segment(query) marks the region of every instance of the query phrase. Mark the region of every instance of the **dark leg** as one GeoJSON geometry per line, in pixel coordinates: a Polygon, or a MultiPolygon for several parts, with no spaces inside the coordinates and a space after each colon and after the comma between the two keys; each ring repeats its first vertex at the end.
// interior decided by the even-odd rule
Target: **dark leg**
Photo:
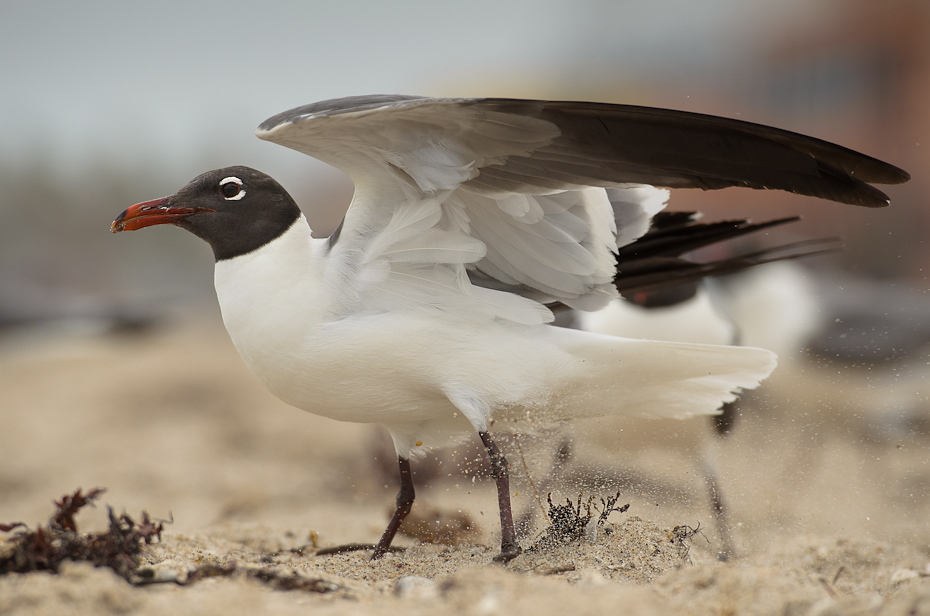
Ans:
{"type": "Polygon", "coordinates": [[[716,469],[716,451],[713,445],[705,454],[704,465],[704,473],[705,483],[708,490],[711,508],[713,513],[721,546],[717,555],[718,560],[725,562],[736,556],[731,534],[726,505],[719,487],[716,469]]]}
{"type": "Polygon", "coordinates": [[[386,529],[374,550],[371,559],[375,560],[380,558],[387,552],[396,533],[405,517],[409,514],[415,497],[415,491],[411,473],[409,460],[398,456],[398,461],[400,473],[400,489],[396,498],[396,508],[386,529]]]}
{"type": "MultiPolygon", "coordinates": [[[[731,535],[727,512],[727,508],[718,484],[716,468],[716,446],[721,441],[717,440],[705,454],[704,467],[705,480],[709,493],[710,501],[716,524],[722,548],[718,551],[718,560],[726,562],[735,556],[735,551],[731,535]]],[[[723,405],[721,414],[710,417],[715,439],[722,439],[728,436],[734,428],[740,413],[737,401],[723,405]]]]}
{"type": "Polygon", "coordinates": [[[509,474],[507,461],[503,454],[487,432],[478,432],[488,452],[492,470],[492,476],[496,478],[501,522],[502,541],[501,554],[495,557],[495,561],[507,562],[520,554],[521,549],[517,543],[511,507],[509,484],[509,474]]]}
{"type": "Polygon", "coordinates": [[[739,415],[738,400],[731,403],[725,404],[722,408],[722,412],[718,415],[714,415],[710,417],[711,422],[716,436],[721,437],[727,436],[733,429],[739,415]]]}

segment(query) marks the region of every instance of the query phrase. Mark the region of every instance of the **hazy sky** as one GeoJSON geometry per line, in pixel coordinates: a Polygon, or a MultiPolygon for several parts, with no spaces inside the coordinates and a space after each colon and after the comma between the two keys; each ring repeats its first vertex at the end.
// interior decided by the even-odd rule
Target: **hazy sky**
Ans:
{"type": "Polygon", "coordinates": [[[612,79],[665,65],[677,67],[728,55],[761,23],[787,13],[785,0],[578,0],[350,2],[240,1],[209,2],[39,1],[4,0],[0,5],[0,112],[1,121],[0,164],[13,164],[27,152],[41,152],[62,163],[103,153],[129,163],[154,158],[181,166],[194,159],[219,158],[234,151],[248,164],[293,160],[294,155],[255,140],[253,130],[262,119],[293,106],[332,97],[379,92],[454,95],[526,95],[579,72],[594,81],[607,65],[612,79]]]}
{"type": "MultiPolygon", "coordinates": [[[[649,102],[650,81],[664,83],[662,104],[689,109],[689,92],[712,91],[720,74],[740,75],[771,33],[812,25],[811,11],[828,11],[846,0],[459,0],[327,1],[263,0],[132,2],[128,0],[0,0],[0,178],[24,178],[19,187],[7,185],[0,198],[0,255],[7,277],[94,290],[112,280],[123,286],[128,276],[146,291],[158,275],[170,280],[196,260],[175,253],[178,245],[207,249],[195,238],[163,231],[115,239],[106,234],[109,222],[125,205],[174,191],[202,171],[239,163],[261,169],[279,180],[306,209],[332,210],[331,220],[313,219],[318,233],[332,229],[348,202],[351,186],[344,177],[308,157],[256,138],[253,130],[265,118],[292,107],[327,98],[374,93],[401,93],[447,96],[532,96],[649,102]],[[127,275],[118,266],[130,244],[140,255],[156,254],[176,261],[127,275]],[[56,245],[68,258],[47,254],[46,245],[56,245]]],[[[131,267],[149,267],[142,258],[131,267]]]]}

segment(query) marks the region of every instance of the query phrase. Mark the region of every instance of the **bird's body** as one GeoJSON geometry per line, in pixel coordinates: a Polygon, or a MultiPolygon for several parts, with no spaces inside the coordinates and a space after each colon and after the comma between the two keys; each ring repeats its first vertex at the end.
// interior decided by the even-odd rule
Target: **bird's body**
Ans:
{"type": "Polygon", "coordinates": [[[586,331],[603,333],[615,336],[660,340],[726,345],[735,343],[738,339],[736,327],[730,319],[723,315],[706,288],[700,287],[693,296],[682,302],[657,308],[645,307],[621,299],[613,301],[601,311],[579,313],[579,327],[586,331]]]}
{"type": "Polygon", "coordinates": [[[284,401],[312,413],[344,421],[383,424],[390,430],[399,455],[406,456],[479,430],[487,430],[490,420],[550,421],[574,417],[619,414],[680,417],[711,412],[734,397],[735,388],[752,388],[774,368],[774,355],[763,350],[638,341],[553,327],[547,324],[518,324],[478,314],[464,316],[437,311],[426,318],[418,311],[360,311],[346,314],[336,291],[325,284],[329,262],[327,240],[314,240],[303,216],[280,237],[253,252],[216,263],[215,286],[224,321],[233,342],[246,364],[270,391],[284,401]]]}
{"type": "MultiPolygon", "coordinates": [[[[816,139],[748,123],[674,111],[601,104],[491,99],[436,99],[402,96],[369,96],[323,101],[281,113],[259,125],[258,136],[313,156],[344,170],[356,184],[355,196],[340,227],[329,239],[316,240],[294,200],[270,176],[246,167],[230,167],[201,174],[173,196],[131,206],[113,224],[113,232],[169,223],[189,230],[211,244],[216,260],[216,288],[227,331],[248,366],[273,394],[304,410],[340,420],[384,424],[394,439],[402,480],[396,511],[373,555],[383,556],[414,499],[408,459],[422,448],[476,430],[487,448],[497,482],[502,526],[502,559],[519,553],[512,522],[506,461],[488,432],[492,421],[538,421],[607,414],[678,416],[713,413],[741,389],[755,387],[775,366],[774,353],[760,349],[639,341],[553,327],[550,304],[595,311],[617,297],[617,244],[629,245],[648,230],[653,209],[634,205],[618,233],[607,189],[642,184],[710,189],[731,186],[781,189],[869,207],[887,206],[887,197],[868,183],[905,182],[907,174],[885,163],[816,139]]],[[[679,277],[659,269],[644,276],[652,286],[679,277]]]]}

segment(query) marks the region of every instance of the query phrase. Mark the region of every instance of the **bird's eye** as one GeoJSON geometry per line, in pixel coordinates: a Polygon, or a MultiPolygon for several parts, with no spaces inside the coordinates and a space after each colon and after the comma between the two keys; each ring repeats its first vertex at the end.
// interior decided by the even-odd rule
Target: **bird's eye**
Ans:
{"type": "Polygon", "coordinates": [[[242,182],[239,178],[233,177],[226,177],[219,184],[219,193],[227,200],[237,200],[242,199],[245,195],[245,191],[242,187],[242,182]]]}

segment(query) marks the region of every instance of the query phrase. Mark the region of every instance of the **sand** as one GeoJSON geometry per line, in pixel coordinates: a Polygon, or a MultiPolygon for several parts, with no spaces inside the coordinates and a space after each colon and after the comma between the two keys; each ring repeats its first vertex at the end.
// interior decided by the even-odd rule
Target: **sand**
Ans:
{"type": "Polygon", "coordinates": [[[543,533],[546,494],[556,503],[619,496],[629,511],[611,513],[604,525],[592,524],[577,542],[532,551],[505,565],[492,562],[499,540],[495,493],[478,448],[467,444],[414,465],[421,540],[401,535],[395,543],[410,548],[372,564],[364,551],[317,557],[316,548],[378,539],[397,492],[393,457],[378,429],[315,418],[271,398],[241,364],[216,317],[131,335],[99,335],[47,327],[0,337],[0,522],[45,523],[54,509],[50,501],[78,488],[107,487],[99,505],[78,514],[81,531],[104,530],[107,504],[136,518],[144,510],[167,523],[161,542],[147,547],[138,579],[155,583],[132,585],[109,570],[68,562],[57,575],[41,572],[0,576],[0,614],[252,614],[260,612],[342,614],[599,614],[930,614],[930,456],[927,435],[903,426],[903,418],[926,417],[925,359],[873,369],[811,362],[785,367],[758,395],[746,396],[743,422],[719,448],[720,485],[729,503],[737,555],[727,563],[715,559],[719,544],[704,489],[701,452],[710,440],[703,420],[623,428],[607,423],[578,427],[569,459],[552,466],[563,433],[504,440],[511,461],[515,509],[534,521],[521,543],[531,546],[543,533]],[[209,566],[219,575],[193,581],[190,572],[209,566]]]}

